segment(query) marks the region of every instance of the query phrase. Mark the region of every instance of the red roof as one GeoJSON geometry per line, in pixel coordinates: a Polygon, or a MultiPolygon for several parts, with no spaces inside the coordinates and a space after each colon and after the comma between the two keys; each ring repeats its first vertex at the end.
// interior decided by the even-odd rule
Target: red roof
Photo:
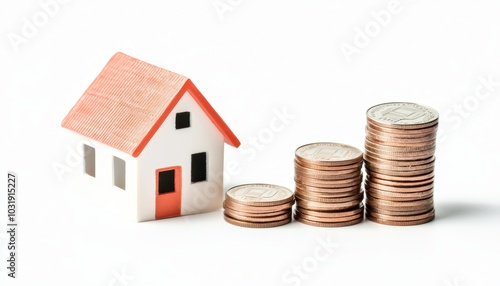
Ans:
{"type": "Polygon", "coordinates": [[[136,59],[122,53],[116,53],[66,116],[62,122],[63,127],[127,153],[135,157],[139,155],[167,117],[184,93],[188,91],[217,128],[223,134],[226,143],[235,147],[239,146],[240,142],[218,114],[189,79],[183,76],[136,59]]]}

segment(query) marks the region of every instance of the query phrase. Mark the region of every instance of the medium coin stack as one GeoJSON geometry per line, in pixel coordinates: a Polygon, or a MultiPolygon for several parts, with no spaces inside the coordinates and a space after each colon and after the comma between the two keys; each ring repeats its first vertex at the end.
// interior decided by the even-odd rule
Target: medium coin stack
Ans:
{"type": "Polygon", "coordinates": [[[270,184],[248,184],[236,186],[227,191],[223,205],[224,209],[224,218],[228,223],[239,226],[253,228],[263,228],[280,226],[291,222],[292,212],[292,207],[295,201],[292,191],[284,187],[270,184]]]}
{"type": "Polygon", "coordinates": [[[361,170],[363,162],[362,152],[357,148],[337,143],[314,143],[299,147],[295,153],[295,180],[296,184],[295,195],[297,205],[294,216],[296,220],[309,225],[324,227],[332,227],[353,225],[362,221],[364,216],[363,194],[361,190],[362,174],[361,170]]]}
{"type": "Polygon", "coordinates": [[[438,112],[432,108],[412,103],[395,102],[377,105],[368,109],[364,159],[367,174],[365,184],[366,196],[366,213],[369,220],[382,224],[393,225],[415,225],[425,223],[433,220],[435,216],[433,200],[434,174],[436,139],[438,124],[438,112]]]}

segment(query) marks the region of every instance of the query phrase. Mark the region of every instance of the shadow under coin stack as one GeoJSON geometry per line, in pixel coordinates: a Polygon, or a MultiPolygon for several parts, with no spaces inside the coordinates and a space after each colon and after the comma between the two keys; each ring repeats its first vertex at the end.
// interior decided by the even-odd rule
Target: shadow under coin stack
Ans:
{"type": "Polygon", "coordinates": [[[223,205],[224,209],[224,218],[228,223],[239,226],[253,228],[263,228],[280,226],[291,222],[292,208],[294,201],[294,195],[289,189],[280,186],[268,184],[247,184],[234,187],[227,191],[223,205]]]}
{"type": "Polygon", "coordinates": [[[297,203],[295,214],[296,220],[309,225],[324,227],[335,227],[353,225],[361,222],[364,216],[363,195],[361,189],[362,175],[361,170],[363,162],[362,152],[357,148],[337,143],[314,143],[299,147],[295,153],[295,180],[296,184],[295,195],[297,203]]]}
{"type": "Polygon", "coordinates": [[[415,225],[425,223],[433,220],[435,216],[433,199],[435,150],[438,124],[438,112],[432,108],[412,103],[403,103],[397,102],[377,105],[367,110],[367,121],[364,159],[367,176],[365,186],[367,196],[366,203],[367,218],[372,221],[383,224],[392,225],[415,225]]]}

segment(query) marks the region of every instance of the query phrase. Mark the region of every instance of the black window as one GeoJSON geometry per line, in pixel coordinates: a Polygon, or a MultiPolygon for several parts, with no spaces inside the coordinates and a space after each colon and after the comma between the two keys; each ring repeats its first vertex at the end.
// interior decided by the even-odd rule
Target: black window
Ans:
{"type": "Polygon", "coordinates": [[[159,194],[163,194],[170,193],[175,191],[175,170],[171,169],[173,170],[168,170],[159,172],[158,185],[158,192],[159,194]]]}
{"type": "Polygon", "coordinates": [[[190,127],[190,112],[181,112],[176,114],[175,124],[175,128],[178,129],[186,128],[190,127]]]}
{"type": "Polygon", "coordinates": [[[194,183],[204,181],[208,180],[207,179],[207,154],[206,152],[202,152],[200,153],[196,153],[191,155],[191,182],[194,183]]]}

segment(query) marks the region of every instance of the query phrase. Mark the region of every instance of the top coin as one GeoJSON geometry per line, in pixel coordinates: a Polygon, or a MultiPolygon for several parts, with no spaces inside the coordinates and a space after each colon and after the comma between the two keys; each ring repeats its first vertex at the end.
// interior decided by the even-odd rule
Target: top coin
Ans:
{"type": "Polygon", "coordinates": [[[367,110],[367,117],[370,122],[385,127],[404,129],[422,128],[436,124],[439,116],[438,112],[434,109],[429,107],[413,103],[401,102],[394,102],[390,103],[385,103],[374,106],[367,110]]]}
{"type": "Polygon", "coordinates": [[[226,199],[242,204],[250,206],[272,206],[277,205],[284,204],[293,200],[293,192],[286,188],[281,186],[269,184],[246,184],[242,185],[236,186],[228,190],[226,194],[226,199]]]}
{"type": "Polygon", "coordinates": [[[305,145],[298,148],[295,153],[297,160],[312,164],[331,166],[346,165],[361,162],[363,153],[359,149],[345,144],[322,142],[320,143],[314,143],[305,145]]]}

